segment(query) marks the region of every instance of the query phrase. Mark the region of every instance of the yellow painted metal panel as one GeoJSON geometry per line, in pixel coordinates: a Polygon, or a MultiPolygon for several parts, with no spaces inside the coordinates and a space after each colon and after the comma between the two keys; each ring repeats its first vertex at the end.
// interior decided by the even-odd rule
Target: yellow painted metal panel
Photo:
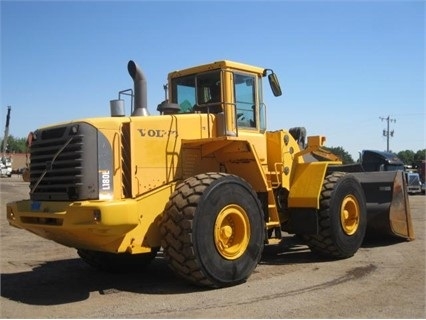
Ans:
{"type": "Polygon", "coordinates": [[[137,196],[166,184],[177,179],[181,179],[183,166],[182,161],[181,147],[182,139],[188,138],[199,139],[212,137],[214,115],[207,116],[206,114],[186,114],[188,115],[172,116],[161,116],[139,117],[132,118],[130,125],[131,143],[131,168],[133,181],[132,188],[133,197],[137,196]]]}
{"type": "Polygon", "coordinates": [[[275,178],[274,182],[282,186],[283,188],[290,189],[290,182],[294,169],[299,162],[303,162],[303,158],[295,158],[295,155],[300,151],[300,147],[288,131],[282,130],[271,132],[266,132],[267,142],[268,171],[275,174],[271,177],[275,178]]]}
{"type": "Polygon", "coordinates": [[[99,201],[63,202],[43,201],[34,211],[34,202],[29,200],[9,203],[7,209],[7,217],[10,224],[19,228],[24,228],[38,235],[70,247],[83,248],[94,250],[104,250],[110,252],[122,252],[129,251],[133,253],[149,252],[151,248],[160,246],[160,234],[158,228],[158,220],[170,195],[175,188],[175,184],[170,184],[151,192],[136,200],[99,201]]]}
{"type": "Polygon", "coordinates": [[[327,168],[328,163],[324,162],[313,162],[311,163],[303,163],[297,164],[294,176],[291,184],[289,198],[289,207],[302,208],[314,208],[319,209],[319,199],[323,182],[327,168]]]}
{"type": "Polygon", "coordinates": [[[41,202],[41,207],[34,211],[34,202],[29,200],[17,202],[8,204],[7,215],[9,223],[19,228],[24,228],[38,235],[69,247],[82,248],[115,252],[122,240],[124,235],[135,227],[139,220],[136,204],[135,200],[117,201],[92,201],[76,202],[72,204],[65,202],[41,202]],[[99,220],[94,218],[99,216],[99,220]]]}
{"type": "Polygon", "coordinates": [[[262,68],[245,64],[228,60],[221,60],[223,61],[218,61],[211,63],[188,68],[183,70],[179,70],[171,72],[168,74],[169,79],[195,73],[204,72],[207,70],[224,69],[231,69],[240,70],[246,72],[252,72],[261,75],[263,74],[264,68],[262,68]]]}

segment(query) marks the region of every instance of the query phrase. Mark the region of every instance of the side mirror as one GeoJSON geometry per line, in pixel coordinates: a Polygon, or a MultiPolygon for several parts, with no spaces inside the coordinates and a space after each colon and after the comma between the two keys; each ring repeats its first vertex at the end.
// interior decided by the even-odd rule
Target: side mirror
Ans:
{"type": "Polygon", "coordinates": [[[274,95],[275,96],[277,97],[282,95],[282,91],[279,83],[278,78],[275,73],[271,70],[272,73],[268,75],[268,78],[271,89],[274,95]]]}

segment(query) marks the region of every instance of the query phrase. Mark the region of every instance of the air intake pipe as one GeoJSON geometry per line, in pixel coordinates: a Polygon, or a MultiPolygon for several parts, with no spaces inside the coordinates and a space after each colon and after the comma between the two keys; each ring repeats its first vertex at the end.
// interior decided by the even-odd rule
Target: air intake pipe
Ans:
{"type": "Polygon", "coordinates": [[[134,82],[134,108],[132,116],[149,116],[149,112],[147,108],[147,84],[145,76],[141,70],[134,61],[130,60],[127,67],[128,71],[134,82]]]}

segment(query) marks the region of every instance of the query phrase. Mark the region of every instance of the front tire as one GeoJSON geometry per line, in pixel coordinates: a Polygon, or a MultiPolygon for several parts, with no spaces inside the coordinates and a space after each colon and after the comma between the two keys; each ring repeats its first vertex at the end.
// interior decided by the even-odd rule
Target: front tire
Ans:
{"type": "Polygon", "coordinates": [[[171,268],[175,273],[195,284],[217,288],[234,285],[244,282],[251,274],[260,260],[264,245],[265,227],[262,208],[256,194],[248,183],[237,176],[221,173],[206,173],[189,178],[179,185],[167,204],[160,225],[163,250],[171,268]]]}
{"type": "Polygon", "coordinates": [[[367,212],[364,192],[358,180],[352,175],[341,172],[333,172],[325,178],[322,189],[320,202],[319,221],[319,233],[316,235],[303,235],[304,239],[312,251],[328,258],[347,258],[353,256],[357,251],[361,245],[365,237],[367,212]]]}

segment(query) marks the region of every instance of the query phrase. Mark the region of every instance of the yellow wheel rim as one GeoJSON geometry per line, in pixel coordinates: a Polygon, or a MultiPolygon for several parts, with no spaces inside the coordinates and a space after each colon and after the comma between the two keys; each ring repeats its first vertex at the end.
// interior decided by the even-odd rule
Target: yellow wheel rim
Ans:
{"type": "Polygon", "coordinates": [[[341,207],[340,216],[341,220],[341,224],[344,231],[347,235],[351,235],[355,234],[358,228],[360,221],[360,208],[357,200],[353,195],[349,195],[344,198],[341,207]]]}
{"type": "Polygon", "coordinates": [[[250,238],[250,223],[247,214],[244,209],[237,205],[232,204],[223,208],[217,217],[214,229],[214,239],[217,250],[221,256],[229,260],[234,260],[243,255],[247,248],[250,238]]]}

